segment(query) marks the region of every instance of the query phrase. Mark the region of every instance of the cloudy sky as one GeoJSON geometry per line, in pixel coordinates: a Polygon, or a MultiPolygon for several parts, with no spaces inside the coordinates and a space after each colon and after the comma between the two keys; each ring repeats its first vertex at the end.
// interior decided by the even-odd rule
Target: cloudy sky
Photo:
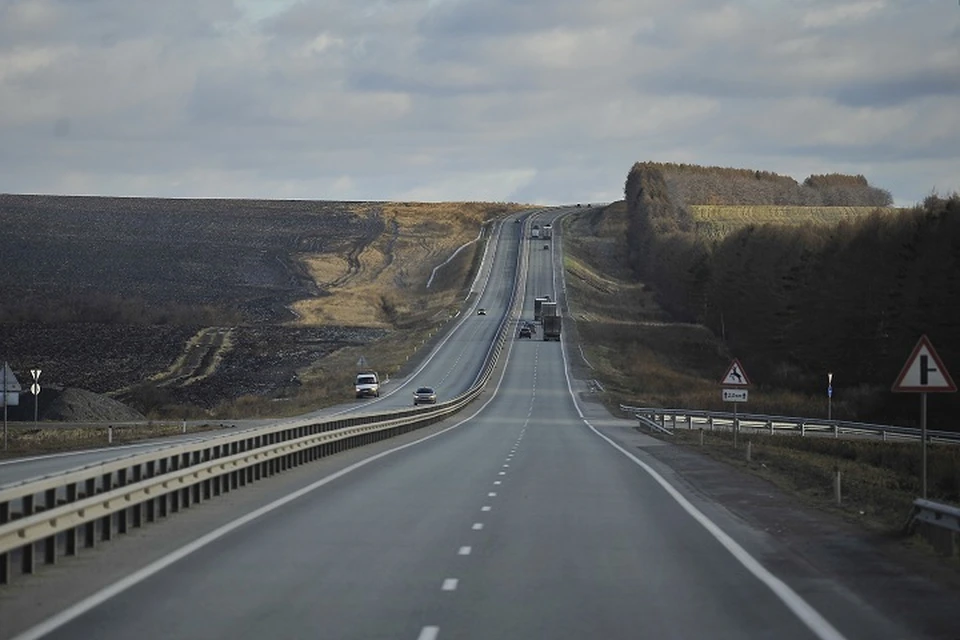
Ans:
{"type": "Polygon", "coordinates": [[[912,204],[934,189],[960,190],[960,5],[951,0],[289,0],[0,0],[0,192],[267,198],[520,201],[552,204],[620,199],[629,166],[640,159],[769,169],[801,179],[812,172],[858,172],[892,192],[898,204],[912,204]]]}

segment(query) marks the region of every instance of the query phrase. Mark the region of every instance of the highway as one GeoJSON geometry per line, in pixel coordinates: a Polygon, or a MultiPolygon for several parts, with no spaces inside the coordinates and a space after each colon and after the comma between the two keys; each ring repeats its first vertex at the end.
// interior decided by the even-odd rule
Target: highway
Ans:
{"type": "MultiPolygon", "coordinates": [[[[772,570],[789,566],[784,550],[728,513],[665,478],[602,432],[628,421],[614,420],[598,405],[577,402],[563,343],[513,340],[495,381],[496,389],[437,432],[334,474],[304,482],[296,498],[263,506],[270,512],[214,530],[199,543],[142,569],[135,577],[87,601],[23,638],[226,638],[435,639],[730,638],[822,639],[901,638],[910,635],[821,575],[775,575],[772,570]]],[[[543,251],[541,241],[532,245],[523,309],[532,310],[534,296],[563,290],[552,267],[561,263],[558,250],[543,251]]],[[[464,349],[449,342],[432,379],[446,371],[464,349]]],[[[482,347],[483,331],[469,323],[462,339],[482,347]]]]}
{"type": "MultiPolygon", "coordinates": [[[[478,294],[463,316],[455,320],[453,327],[420,367],[407,377],[393,380],[385,384],[380,398],[362,400],[324,409],[295,418],[266,421],[231,421],[245,428],[266,424],[292,423],[297,421],[321,419],[354,413],[370,413],[412,406],[412,390],[420,385],[435,386],[440,401],[454,397],[471,386],[481,366],[488,347],[497,329],[515,279],[521,225],[513,222],[518,216],[510,216],[499,226],[486,246],[486,253],[476,287],[478,294]],[[476,316],[475,311],[479,307],[487,308],[488,316],[476,316]]],[[[110,447],[84,452],[73,452],[15,460],[0,461],[0,486],[124,456],[159,449],[174,443],[202,441],[225,432],[236,433],[236,429],[188,435],[117,447],[110,447]]]]}

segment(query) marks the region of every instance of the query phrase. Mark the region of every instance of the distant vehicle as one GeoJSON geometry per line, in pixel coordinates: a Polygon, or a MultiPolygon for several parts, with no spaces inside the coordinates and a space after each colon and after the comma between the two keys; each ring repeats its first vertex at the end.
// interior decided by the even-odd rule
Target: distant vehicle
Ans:
{"type": "Polygon", "coordinates": [[[561,317],[559,313],[557,302],[543,302],[541,309],[541,320],[543,328],[543,341],[554,340],[560,341],[561,323],[561,317]]]}
{"type": "Polygon", "coordinates": [[[544,245],[543,248],[545,250],[549,250],[549,245],[544,245]]]}
{"type": "Polygon", "coordinates": [[[550,239],[552,236],[552,224],[546,224],[542,229],[541,235],[543,239],[550,239]]]}
{"type": "Polygon", "coordinates": [[[435,391],[432,387],[419,387],[414,393],[414,405],[416,406],[420,404],[436,404],[437,400],[437,395],[435,391]]]}
{"type": "Polygon", "coordinates": [[[524,325],[520,327],[518,334],[518,338],[523,338],[532,339],[532,332],[531,327],[527,325],[524,325]]]}
{"type": "Polygon", "coordinates": [[[540,231],[538,228],[534,227],[531,232],[531,238],[535,239],[539,239],[540,235],[540,231]]]}
{"type": "Polygon", "coordinates": [[[579,203],[577,203],[576,207],[579,208],[581,207],[581,204],[579,203]]]}
{"type": "Polygon", "coordinates": [[[519,218],[518,217],[514,222],[518,224],[522,221],[519,218]]]}
{"type": "Polygon", "coordinates": [[[380,397],[379,388],[380,385],[378,375],[374,372],[362,372],[357,374],[355,381],[355,390],[357,398],[370,397],[380,397]]]}
{"type": "Polygon", "coordinates": [[[549,296],[543,296],[535,298],[534,305],[534,322],[539,322],[541,319],[541,308],[543,303],[551,301],[549,296]]]}
{"type": "Polygon", "coordinates": [[[479,308],[477,311],[477,315],[486,315],[486,311],[485,308],[479,308]]]}

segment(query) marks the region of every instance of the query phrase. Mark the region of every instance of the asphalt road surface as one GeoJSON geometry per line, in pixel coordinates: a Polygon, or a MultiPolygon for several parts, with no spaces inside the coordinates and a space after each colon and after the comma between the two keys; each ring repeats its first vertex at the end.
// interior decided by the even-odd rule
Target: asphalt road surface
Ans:
{"type": "MultiPolygon", "coordinates": [[[[594,428],[612,419],[597,405],[578,405],[561,343],[514,339],[493,395],[468,409],[461,422],[426,439],[305,485],[295,499],[272,505],[264,515],[220,529],[183,553],[152,565],[127,582],[60,617],[43,631],[24,637],[121,639],[200,638],[460,639],[707,638],[841,639],[910,637],[876,611],[837,588],[827,576],[776,576],[783,552],[729,514],[678,488],[594,428]]],[[[560,257],[540,247],[531,257],[525,308],[549,287],[562,289],[550,268],[560,257]]]]}
{"type": "MultiPolygon", "coordinates": [[[[478,296],[422,365],[406,378],[392,380],[383,385],[381,397],[328,408],[295,418],[267,421],[237,422],[245,428],[310,419],[320,419],[353,413],[370,413],[412,406],[412,392],[418,385],[435,386],[440,401],[454,397],[470,387],[478,374],[490,344],[508,304],[516,271],[521,225],[512,223],[517,216],[510,216],[498,227],[491,241],[487,243],[487,252],[477,282],[478,296]],[[486,308],[487,316],[477,316],[475,309],[486,308]]],[[[72,452],[14,460],[0,461],[0,486],[120,457],[159,449],[174,443],[201,441],[225,433],[217,431],[82,452],[72,452]]]]}

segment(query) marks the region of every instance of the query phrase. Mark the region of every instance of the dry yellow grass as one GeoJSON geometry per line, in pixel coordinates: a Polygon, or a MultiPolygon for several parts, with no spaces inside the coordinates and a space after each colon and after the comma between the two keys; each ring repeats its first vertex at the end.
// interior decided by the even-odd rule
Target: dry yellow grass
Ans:
{"type": "MultiPolygon", "coordinates": [[[[379,209],[385,231],[359,251],[354,262],[342,255],[307,254],[300,257],[312,279],[331,295],[298,301],[293,307],[302,325],[345,325],[387,328],[396,327],[398,320],[428,311],[435,314],[454,301],[456,291],[440,287],[424,289],[433,268],[447,260],[459,247],[476,239],[483,223],[522,207],[487,203],[391,203],[369,204],[357,208],[357,215],[367,215],[379,209]]],[[[472,244],[462,254],[463,260],[470,260],[478,245],[472,244]]]]}
{"type": "MultiPolygon", "coordinates": [[[[823,206],[813,207],[766,205],[758,206],[723,205],[688,205],[689,209],[693,215],[697,226],[698,233],[710,238],[720,238],[744,226],[752,224],[760,225],[769,223],[785,225],[833,225],[845,221],[852,221],[866,216],[879,209],[875,207],[857,207],[823,206]]],[[[901,210],[896,208],[878,208],[884,212],[895,213],[901,210]]]]}

